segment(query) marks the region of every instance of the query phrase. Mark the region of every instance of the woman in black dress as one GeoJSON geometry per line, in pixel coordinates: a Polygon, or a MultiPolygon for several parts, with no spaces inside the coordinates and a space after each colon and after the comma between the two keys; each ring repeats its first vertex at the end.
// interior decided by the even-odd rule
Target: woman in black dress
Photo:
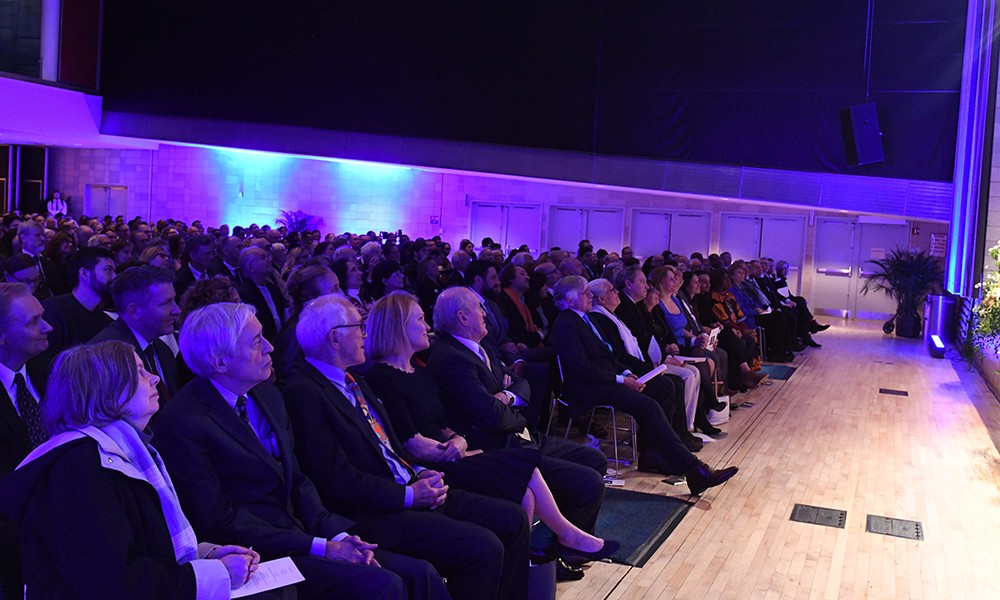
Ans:
{"type": "Polygon", "coordinates": [[[421,366],[414,364],[414,354],[429,348],[428,328],[422,310],[415,298],[407,293],[398,292],[389,294],[372,305],[367,322],[366,355],[371,363],[364,377],[384,404],[394,428],[405,449],[416,458],[445,473],[449,485],[486,495],[507,499],[521,504],[532,520],[535,516],[553,531],[557,539],[556,553],[596,560],[610,556],[619,546],[618,542],[602,540],[579,529],[562,515],[545,481],[537,468],[540,456],[536,449],[514,448],[487,452],[469,448],[463,436],[446,425],[436,382],[421,366]]]}

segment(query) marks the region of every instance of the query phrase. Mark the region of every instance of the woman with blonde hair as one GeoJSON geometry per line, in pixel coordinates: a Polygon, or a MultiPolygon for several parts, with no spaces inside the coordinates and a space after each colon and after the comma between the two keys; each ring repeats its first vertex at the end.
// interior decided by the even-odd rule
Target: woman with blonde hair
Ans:
{"type": "Polygon", "coordinates": [[[449,484],[457,488],[521,503],[531,519],[535,516],[551,529],[557,538],[552,552],[571,562],[597,560],[611,556],[621,544],[596,537],[576,527],[559,511],[551,492],[538,469],[539,453],[535,449],[515,448],[485,452],[469,448],[463,433],[448,426],[436,381],[414,358],[415,354],[427,349],[430,343],[423,311],[415,298],[406,292],[391,293],[374,303],[368,315],[365,349],[368,360],[374,361],[365,377],[387,410],[393,427],[406,450],[423,463],[432,465],[445,474],[449,484]]]}

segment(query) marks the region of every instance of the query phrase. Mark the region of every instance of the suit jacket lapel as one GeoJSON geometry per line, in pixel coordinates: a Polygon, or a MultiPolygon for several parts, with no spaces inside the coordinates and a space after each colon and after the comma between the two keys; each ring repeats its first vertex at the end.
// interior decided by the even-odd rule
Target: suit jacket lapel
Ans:
{"type": "MultiPolygon", "coordinates": [[[[255,434],[228,405],[209,380],[203,380],[202,385],[206,388],[198,396],[205,406],[210,417],[229,435],[235,440],[257,456],[284,477],[284,473],[282,468],[267,451],[255,434]]],[[[282,443],[282,436],[278,435],[274,425],[274,419],[263,402],[254,402],[268,421],[279,442],[279,450],[285,458],[284,462],[290,465],[289,448],[282,443]]]]}
{"type": "Polygon", "coordinates": [[[0,385],[0,423],[2,423],[25,445],[30,447],[30,442],[22,421],[16,411],[12,401],[4,387],[0,385]]]}
{"type": "Polygon", "coordinates": [[[467,347],[449,334],[445,339],[453,346],[454,350],[475,364],[481,373],[486,373],[489,377],[493,379],[497,387],[501,387],[502,377],[502,370],[499,378],[491,369],[499,365],[500,359],[491,354],[484,346],[480,345],[490,358],[492,368],[488,368],[486,364],[481,357],[477,355],[467,347]]]}
{"type": "MultiPolygon", "coordinates": [[[[331,382],[313,366],[304,361],[307,366],[306,372],[321,388],[325,400],[349,422],[362,432],[363,436],[373,448],[377,452],[381,453],[380,442],[369,424],[360,411],[352,405],[350,400],[331,382]]],[[[380,419],[385,423],[385,417],[379,412],[380,419]]]]}

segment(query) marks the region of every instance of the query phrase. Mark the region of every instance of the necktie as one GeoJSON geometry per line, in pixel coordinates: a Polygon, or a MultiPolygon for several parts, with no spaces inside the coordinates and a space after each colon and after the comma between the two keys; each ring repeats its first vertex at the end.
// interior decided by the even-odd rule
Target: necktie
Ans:
{"type": "Polygon", "coordinates": [[[236,403],[236,409],[239,417],[246,425],[252,429],[249,418],[247,408],[247,397],[244,395],[242,395],[237,398],[236,403]]]}
{"type": "Polygon", "coordinates": [[[487,354],[485,350],[480,345],[479,350],[479,355],[486,365],[489,370],[492,371],[491,363],[487,354]]]}
{"type": "Polygon", "coordinates": [[[410,465],[403,459],[395,453],[390,444],[387,434],[382,426],[372,413],[368,403],[360,389],[358,384],[351,374],[345,373],[345,382],[363,416],[370,426],[382,445],[388,450],[389,454],[405,468],[411,480],[415,477],[415,473],[410,465]]]}
{"type": "Polygon", "coordinates": [[[597,338],[601,341],[604,346],[609,352],[613,352],[612,346],[607,342],[604,339],[600,334],[596,327],[585,313],[583,316],[583,318],[590,327],[597,338]]]}
{"type": "Polygon", "coordinates": [[[21,418],[27,432],[32,448],[36,447],[48,438],[42,429],[40,407],[28,389],[24,376],[20,373],[16,373],[13,380],[16,390],[16,399],[21,418]]]}
{"type": "Polygon", "coordinates": [[[165,382],[163,375],[158,368],[155,355],[154,345],[150,342],[144,350],[147,366],[149,372],[157,375],[159,380],[156,385],[157,390],[161,401],[168,401],[170,398],[169,390],[165,382]]]}

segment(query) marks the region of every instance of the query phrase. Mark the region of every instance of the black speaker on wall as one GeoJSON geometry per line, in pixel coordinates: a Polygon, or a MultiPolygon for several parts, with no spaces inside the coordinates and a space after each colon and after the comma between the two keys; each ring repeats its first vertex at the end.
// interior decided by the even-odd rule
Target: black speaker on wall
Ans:
{"type": "Polygon", "coordinates": [[[879,126],[876,104],[868,103],[853,105],[840,111],[840,117],[848,164],[854,166],[882,162],[884,158],[882,142],[882,133],[879,126]]]}

